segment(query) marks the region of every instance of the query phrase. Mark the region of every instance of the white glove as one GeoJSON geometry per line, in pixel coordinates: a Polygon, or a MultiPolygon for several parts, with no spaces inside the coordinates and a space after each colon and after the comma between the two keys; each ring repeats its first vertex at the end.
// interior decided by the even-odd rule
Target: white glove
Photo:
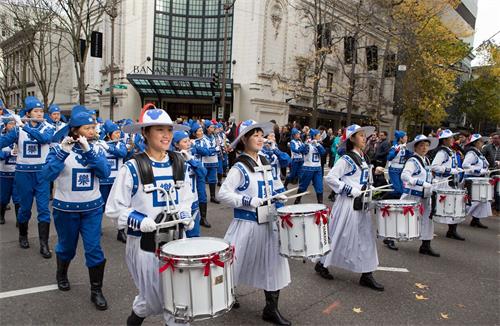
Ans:
{"type": "Polygon", "coordinates": [[[156,231],[156,227],[157,225],[154,220],[148,217],[145,217],[142,221],[140,225],[140,231],[143,232],[151,232],[156,231]]]}
{"type": "Polygon", "coordinates": [[[15,121],[17,126],[22,127],[20,128],[24,127],[24,123],[22,121],[20,116],[16,114],[13,114],[13,117],[15,121]]]}
{"type": "Polygon", "coordinates": [[[429,189],[432,188],[432,184],[427,182],[424,182],[423,184],[423,188],[425,189],[429,189]]]}
{"type": "Polygon", "coordinates": [[[283,203],[287,202],[288,199],[286,195],[282,194],[280,195],[279,195],[276,197],[275,198],[276,200],[281,202],[283,203]]]}
{"type": "Polygon", "coordinates": [[[362,193],[361,189],[354,187],[352,187],[350,194],[355,198],[360,196],[362,193]]]}
{"type": "Polygon", "coordinates": [[[452,175],[456,175],[463,171],[462,169],[456,168],[452,168],[450,172],[452,175]]]}
{"type": "Polygon", "coordinates": [[[72,149],[74,145],[74,141],[73,141],[72,137],[68,136],[66,137],[65,137],[61,143],[61,146],[62,150],[68,153],[71,152],[72,149]]]}
{"type": "Polygon", "coordinates": [[[487,175],[489,172],[489,170],[487,169],[481,169],[480,172],[481,175],[487,175]]]}
{"type": "Polygon", "coordinates": [[[188,231],[193,229],[195,225],[195,223],[194,219],[191,218],[191,214],[189,212],[183,211],[181,212],[180,213],[180,218],[185,226],[185,229],[188,230],[188,231]]]}
{"type": "Polygon", "coordinates": [[[78,139],[78,140],[83,151],[84,152],[88,152],[90,150],[90,146],[88,142],[86,137],[82,136],[81,135],[78,139]]]}
{"type": "Polygon", "coordinates": [[[107,151],[109,148],[109,146],[106,141],[102,140],[98,140],[100,141],[98,142],[101,147],[107,151]]]}
{"type": "Polygon", "coordinates": [[[263,199],[257,197],[253,197],[250,202],[250,206],[254,208],[256,208],[263,205],[264,201],[263,199]]]}
{"type": "Polygon", "coordinates": [[[380,167],[376,167],[375,170],[375,175],[380,175],[384,174],[385,170],[384,168],[379,166],[380,167]]]}

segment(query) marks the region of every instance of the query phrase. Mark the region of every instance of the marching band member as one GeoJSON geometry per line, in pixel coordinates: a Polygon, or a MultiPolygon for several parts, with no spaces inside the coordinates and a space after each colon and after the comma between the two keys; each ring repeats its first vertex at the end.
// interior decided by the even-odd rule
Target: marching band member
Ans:
{"type": "MultiPolygon", "coordinates": [[[[266,156],[271,165],[272,169],[273,181],[273,188],[276,193],[280,193],[285,191],[284,185],[281,180],[281,168],[286,167],[291,163],[291,158],[287,153],[283,152],[277,147],[276,140],[274,132],[271,132],[267,137],[264,145],[262,151],[266,156]]],[[[280,203],[276,203],[277,206],[280,203]]]]}
{"type": "Polygon", "coordinates": [[[223,175],[225,172],[224,163],[224,159],[225,152],[225,147],[226,141],[225,134],[224,132],[222,123],[216,123],[215,134],[219,150],[218,153],[218,158],[217,179],[218,180],[217,184],[220,188],[223,175]]]}
{"type": "MultiPolygon", "coordinates": [[[[200,237],[200,215],[199,200],[199,193],[203,191],[204,192],[206,174],[206,170],[201,162],[195,159],[191,150],[191,143],[189,135],[186,131],[175,131],[173,135],[173,140],[172,142],[176,150],[183,155],[186,161],[187,172],[189,176],[189,187],[193,195],[193,203],[191,209],[191,215],[194,219],[195,224],[193,229],[186,232],[187,237],[200,237]]],[[[206,192],[205,194],[205,202],[206,200],[206,192]]]]}
{"type": "Polygon", "coordinates": [[[67,124],[62,121],[61,120],[61,112],[60,107],[56,104],[52,104],[51,106],[50,104],[48,111],[50,120],[55,129],[55,133],[64,127],[67,124]]]}
{"type": "Polygon", "coordinates": [[[285,181],[284,185],[286,189],[289,183],[293,182],[300,177],[301,173],[302,166],[304,162],[302,151],[303,151],[305,146],[301,139],[301,135],[299,130],[295,128],[292,128],[291,135],[292,139],[290,142],[290,146],[291,156],[292,162],[290,167],[290,171],[285,181]]]}
{"type": "Polygon", "coordinates": [[[273,130],[273,123],[263,123],[259,124],[252,120],[247,120],[240,125],[238,137],[232,142],[231,147],[242,152],[229,172],[218,193],[220,200],[227,206],[234,208],[234,218],[226,232],[225,239],[233,245],[238,258],[234,261],[234,286],[245,285],[264,290],[266,302],[262,317],[266,321],[281,325],[291,325],[290,321],[284,318],[278,309],[279,291],[290,283],[290,273],[287,259],[279,255],[279,245],[277,224],[270,222],[258,224],[256,209],[265,203],[264,198],[273,195],[273,179],[271,173],[267,174],[269,163],[264,155],[259,155],[259,151],[263,149],[264,136],[273,130]]]}
{"type": "MultiPolygon", "coordinates": [[[[125,143],[120,139],[121,135],[121,132],[118,126],[110,120],[106,120],[101,129],[101,133],[105,137],[97,143],[103,149],[111,169],[111,173],[107,178],[100,180],[100,190],[104,203],[106,203],[109,196],[109,193],[119,170],[124,163],[124,159],[128,153],[125,143]]],[[[126,235],[125,228],[119,228],[117,232],[117,241],[125,243],[126,241],[126,235]]]]}
{"type": "MultiPolygon", "coordinates": [[[[316,129],[310,129],[310,135],[311,139],[302,147],[301,151],[304,157],[304,161],[301,174],[299,176],[299,185],[298,194],[306,191],[312,181],[315,190],[318,203],[323,204],[323,177],[321,163],[321,157],[327,152],[320,143],[321,133],[316,129]]],[[[301,201],[301,197],[297,197],[294,204],[299,204],[301,201]]]]}
{"type": "MultiPolygon", "coordinates": [[[[462,166],[465,171],[465,178],[472,177],[484,177],[488,176],[488,170],[489,164],[481,151],[484,144],[484,138],[479,134],[472,134],[466,148],[464,161],[462,166]]],[[[472,218],[470,225],[486,229],[487,227],[481,223],[480,219],[488,217],[492,215],[491,202],[472,202],[470,206],[467,210],[467,212],[472,218]]],[[[466,185],[468,183],[466,179],[466,185]]]]}
{"type": "MultiPolygon", "coordinates": [[[[16,144],[12,144],[1,149],[0,150],[0,190],[1,188],[0,197],[0,224],[5,224],[5,215],[11,196],[15,206],[15,213],[17,218],[19,207],[19,199],[17,195],[17,188],[14,181],[17,153],[16,144]]],[[[3,121],[4,130],[0,130],[1,134],[7,133],[15,127],[15,121],[8,119],[2,119],[3,121]]]]}
{"type": "Polygon", "coordinates": [[[40,246],[40,252],[43,258],[51,258],[52,255],[49,249],[48,240],[50,227],[49,196],[49,182],[46,181],[41,171],[45,163],[46,158],[49,151],[49,145],[52,139],[54,132],[54,128],[48,123],[43,120],[43,105],[36,97],[28,96],[25,100],[25,109],[29,117],[33,119],[39,119],[40,121],[30,121],[25,124],[22,121],[20,116],[14,115],[17,126],[0,138],[0,149],[17,142],[18,153],[15,176],[15,182],[17,186],[20,202],[20,207],[18,216],[19,232],[19,243],[21,248],[25,249],[29,248],[28,235],[28,223],[31,217],[33,198],[36,198],[38,218],[38,227],[40,246]]]}
{"type": "Polygon", "coordinates": [[[220,203],[216,198],[217,173],[218,167],[218,155],[220,148],[217,143],[217,140],[214,134],[215,130],[215,124],[210,120],[205,120],[205,127],[206,133],[203,138],[203,145],[208,151],[210,155],[202,155],[202,161],[204,166],[207,170],[207,183],[209,184],[210,196],[210,202],[218,204],[220,203]]]}
{"type": "MultiPolygon", "coordinates": [[[[463,171],[460,167],[455,153],[451,148],[454,142],[454,136],[458,133],[453,133],[450,129],[445,129],[438,134],[439,146],[431,165],[431,169],[437,182],[443,181],[449,177],[453,177],[452,181],[449,182],[455,186],[453,187],[458,187],[459,181],[459,176],[463,171]]],[[[450,217],[448,227],[448,231],[445,237],[463,241],[466,240],[457,233],[457,224],[452,224],[453,222],[450,217]]],[[[441,183],[436,186],[439,189],[451,189],[450,185],[446,183],[441,183]]]]}
{"type": "Polygon", "coordinates": [[[327,183],[338,195],[332,208],[330,228],[331,246],[332,250],[318,262],[315,267],[316,272],[326,279],[334,279],[326,267],[334,266],[358,273],[362,273],[359,284],[382,292],[385,288],[374,279],[372,272],[376,270],[378,265],[378,258],[375,238],[372,227],[371,214],[366,205],[361,201],[362,189],[368,189],[371,170],[364,157],[363,150],[366,144],[366,138],[375,132],[375,127],[361,127],[357,125],[351,125],[346,129],[345,148],[345,153],[334,166],[325,178],[327,183]]]}
{"type": "Polygon", "coordinates": [[[68,126],[60,130],[60,133],[68,134],[63,140],[60,145],[56,145],[47,156],[47,162],[42,171],[46,179],[55,183],[55,189],[53,208],[54,223],[58,234],[58,241],[56,246],[57,268],[56,276],[58,287],[61,291],[70,291],[70,284],[67,273],[70,264],[76,253],[79,235],[81,234],[84,246],[86,264],[88,268],[91,288],[91,300],[98,310],[107,310],[107,302],[102,293],[103,278],[106,260],[100,244],[102,218],[104,202],[99,189],[99,179],[104,179],[109,176],[110,170],[104,151],[98,146],[88,143],[96,136],[95,121],[87,111],[85,107],[77,106],[73,108],[68,126]]]}
{"type": "Polygon", "coordinates": [[[432,188],[432,174],[430,170],[430,164],[429,160],[426,156],[429,150],[436,148],[438,141],[436,138],[418,134],[412,142],[407,145],[407,150],[415,153],[405,163],[401,176],[403,184],[403,194],[401,199],[415,200],[420,203],[419,209],[421,214],[420,222],[422,246],[419,249],[419,253],[435,257],[440,257],[440,254],[434,251],[431,247],[431,242],[434,232],[434,226],[431,215],[432,213],[431,196],[432,188]]]}
{"type": "MultiPolygon", "coordinates": [[[[122,127],[123,131],[129,133],[136,133],[141,132],[147,145],[145,152],[137,155],[125,163],[118,172],[107,202],[105,212],[108,217],[118,220],[118,226],[127,227],[126,260],[129,271],[139,292],[134,300],[131,314],[127,320],[127,325],[141,325],[146,317],[163,313],[163,292],[159,270],[160,262],[155,253],[141,249],[141,237],[143,232],[151,232],[156,231],[156,217],[163,213],[165,206],[175,204],[179,210],[180,217],[185,219],[188,224],[187,229],[192,229],[194,224],[190,218],[192,203],[189,199],[192,193],[186,185],[189,177],[186,172],[183,180],[173,181],[179,169],[184,174],[184,163],[170,157],[178,157],[177,153],[167,152],[171,145],[173,130],[187,130],[185,126],[175,125],[169,116],[164,110],[155,108],[152,104],[145,104],[138,123],[122,127]],[[173,193],[173,204],[158,191],[146,192],[142,181],[138,161],[143,166],[149,167],[148,175],[152,175],[155,186],[161,187],[173,193]],[[177,188],[178,183],[183,181],[185,185],[177,188]]],[[[168,325],[175,325],[174,317],[165,312],[164,318],[168,325]]]]}
{"type": "MultiPolygon", "coordinates": [[[[204,138],[203,129],[198,123],[194,122],[191,126],[191,131],[192,143],[191,150],[193,155],[196,160],[203,163],[203,156],[210,156],[210,152],[204,145],[204,138]]],[[[206,178],[203,180],[199,180],[198,187],[198,196],[200,216],[200,225],[209,229],[211,226],[207,219],[207,206],[206,183],[206,178]]],[[[208,172],[205,167],[206,174],[208,172]]]]}

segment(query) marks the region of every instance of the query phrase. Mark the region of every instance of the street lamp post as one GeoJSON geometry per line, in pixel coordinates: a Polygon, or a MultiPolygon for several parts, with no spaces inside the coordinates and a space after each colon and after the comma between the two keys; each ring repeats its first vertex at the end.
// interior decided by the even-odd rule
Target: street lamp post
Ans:
{"type": "Polygon", "coordinates": [[[115,20],[118,15],[116,5],[116,0],[113,0],[112,3],[111,8],[108,14],[111,20],[111,35],[110,64],[109,68],[110,72],[110,78],[109,85],[110,95],[109,99],[110,103],[110,120],[113,121],[114,119],[114,90],[113,86],[114,82],[114,40],[115,24],[115,20]]]}
{"type": "Polygon", "coordinates": [[[396,130],[399,130],[400,126],[400,121],[402,109],[402,98],[403,80],[404,74],[407,68],[406,65],[398,65],[394,93],[395,91],[394,98],[396,106],[396,114],[397,112],[396,121],[396,130]]]}
{"type": "Polygon", "coordinates": [[[227,64],[227,60],[228,32],[228,17],[229,11],[233,7],[236,0],[234,0],[230,3],[226,2],[223,7],[225,12],[224,21],[224,32],[223,55],[223,68],[221,82],[220,100],[220,104],[222,108],[223,113],[225,109],[225,94],[226,82],[227,64]]]}

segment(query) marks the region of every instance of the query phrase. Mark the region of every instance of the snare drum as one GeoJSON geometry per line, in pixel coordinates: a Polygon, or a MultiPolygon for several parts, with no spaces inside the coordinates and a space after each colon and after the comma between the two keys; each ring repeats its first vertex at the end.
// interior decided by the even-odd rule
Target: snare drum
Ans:
{"type": "Polygon", "coordinates": [[[172,241],[162,246],[160,253],[161,266],[160,270],[163,290],[165,310],[173,315],[178,322],[187,322],[217,317],[229,311],[234,303],[233,266],[234,251],[232,246],[223,239],[204,237],[199,237],[172,241]]]}
{"type": "Polygon", "coordinates": [[[281,207],[277,210],[278,214],[278,218],[280,246],[280,254],[285,257],[301,259],[319,257],[324,255],[330,251],[328,231],[328,211],[326,206],[322,204],[300,204],[281,207]]]}
{"type": "Polygon", "coordinates": [[[475,202],[486,202],[493,201],[494,195],[494,187],[492,183],[490,183],[490,178],[482,177],[470,177],[465,180],[467,187],[469,190],[470,201],[475,202]]]}
{"type": "Polygon", "coordinates": [[[420,238],[421,231],[419,207],[417,201],[393,199],[391,200],[381,200],[376,203],[377,229],[377,233],[378,237],[397,240],[400,241],[408,241],[420,238]]]}
{"type": "Polygon", "coordinates": [[[465,219],[466,214],[466,210],[465,206],[467,198],[465,190],[455,189],[436,189],[435,191],[436,195],[434,200],[435,202],[435,211],[433,215],[433,221],[444,224],[457,224],[463,222],[465,219]]]}

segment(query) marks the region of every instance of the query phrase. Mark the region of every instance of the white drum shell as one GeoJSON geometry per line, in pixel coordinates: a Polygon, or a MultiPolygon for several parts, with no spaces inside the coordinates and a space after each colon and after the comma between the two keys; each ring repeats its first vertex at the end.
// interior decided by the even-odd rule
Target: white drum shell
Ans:
{"type": "Polygon", "coordinates": [[[465,221],[466,213],[466,202],[465,198],[466,192],[465,190],[455,189],[436,189],[435,191],[437,195],[436,198],[436,204],[435,213],[433,216],[433,221],[443,224],[457,224],[465,221]],[[443,195],[447,197],[444,200],[440,202],[440,196],[443,195]]]}
{"type": "Polygon", "coordinates": [[[233,263],[232,265],[233,253],[229,243],[222,239],[203,237],[177,240],[166,244],[162,247],[160,258],[176,259],[175,270],[170,267],[162,272],[161,277],[163,289],[165,310],[174,316],[176,321],[187,322],[212,318],[219,316],[229,311],[234,303],[233,263]],[[224,262],[224,267],[220,267],[210,263],[210,272],[209,276],[204,276],[205,263],[200,260],[210,257],[214,254],[220,254],[220,261],[224,262]],[[204,253],[175,254],[177,248],[168,248],[173,245],[177,246],[181,245],[187,248],[196,244],[204,253]]]}
{"type": "Polygon", "coordinates": [[[401,200],[395,199],[393,200],[384,200],[376,202],[377,232],[378,237],[402,241],[409,241],[420,238],[421,230],[420,218],[421,218],[419,211],[417,202],[409,200],[401,200]],[[407,206],[413,207],[414,215],[411,215],[411,213],[403,214],[403,208],[407,206]],[[383,216],[383,212],[382,208],[388,206],[389,215],[383,216]]]}
{"type": "Polygon", "coordinates": [[[490,184],[490,178],[478,178],[472,177],[466,179],[471,181],[471,193],[469,194],[471,201],[476,202],[486,202],[493,201],[494,195],[494,186],[490,184]]]}
{"type": "Polygon", "coordinates": [[[300,204],[281,207],[277,211],[279,216],[291,214],[290,219],[294,226],[290,227],[285,223],[281,224],[281,218],[278,218],[278,224],[280,244],[280,254],[285,257],[299,259],[320,257],[326,254],[330,251],[328,223],[323,225],[322,218],[319,225],[314,222],[316,221],[315,214],[316,211],[326,211],[326,206],[321,204],[300,204]]]}

